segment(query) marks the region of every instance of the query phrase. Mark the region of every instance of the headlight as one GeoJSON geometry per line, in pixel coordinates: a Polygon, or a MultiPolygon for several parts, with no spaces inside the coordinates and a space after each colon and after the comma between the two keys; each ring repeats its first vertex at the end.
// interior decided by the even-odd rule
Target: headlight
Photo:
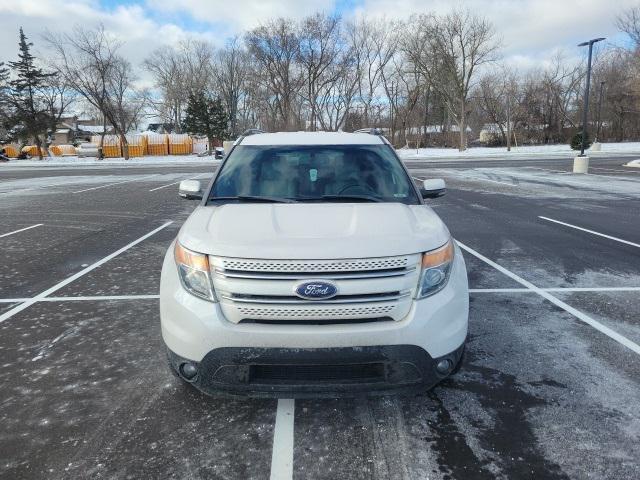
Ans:
{"type": "Polygon", "coordinates": [[[216,301],[210,276],[209,263],[207,255],[194,252],[187,249],[182,246],[176,240],[174,254],[180,279],[183,286],[187,291],[196,296],[211,301],[216,301]]]}
{"type": "Polygon", "coordinates": [[[441,290],[446,284],[448,280],[453,262],[455,250],[452,238],[445,245],[437,249],[424,253],[422,259],[422,268],[416,298],[419,299],[427,297],[441,290]]]}

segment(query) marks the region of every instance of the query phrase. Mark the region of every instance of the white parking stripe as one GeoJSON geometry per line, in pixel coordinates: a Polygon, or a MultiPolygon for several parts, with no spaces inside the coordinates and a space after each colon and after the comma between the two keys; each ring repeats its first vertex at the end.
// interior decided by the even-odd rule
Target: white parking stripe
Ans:
{"type": "Polygon", "coordinates": [[[160,175],[158,174],[151,174],[153,175],[145,176],[146,177],[132,179],[120,182],[113,183],[85,189],[78,191],[71,192],[74,193],[81,193],[85,192],[99,189],[131,182],[143,180],[147,178],[151,178],[152,177],[160,175]]]}
{"type": "Polygon", "coordinates": [[[14,231],[10,232],[0,235],[0,238],[6,237],[14,234],[38,227],[44,225],[42,224],[37,224],[27,227],[14,231]]]}
{"type": "MultiPolygon", "coordinates": [[[[175,182],[158,187],[149,190],[149,192],[151,192],[168,187],[174,185],[179,184],[182,180],[175,182]]],[[[186,180],[191,180],[195,179],[200,178],[205,175],[209,175],[209,173],[204,173],[196,176],[185,179],[186,180]]]]}
{"type": "Polygon", "coordinates": [[[294,435],[294,421],[295,403],[293,399],[279,399],[277,404],[276,419],[274,428],[274,432],[272,456],[270,476],[270,480],[291,480],[293,475],[293,457],[294,435]]]}
{"type": "MultiPolygon", "coordinates": [[[[40,185],[33,187],[26,188],[17,190],[0,192],[0,195],[7,195],[19,193],[27,191],[39,190],[44,188],[51,187],[60,186],[68,184],[69,183],[65,181],[64,183],[49,184],[45,185],[40,185]]],[[[62,192],[58,192],[56,193],[60,193],[62,192]]]]}
{"type": "Polygon", "coordinates": [[[620,238],[608,235],[591,230],[583,228],[578,226],[563,222],[543,216],[539,216],[538,218],[555,223],[559,224],[582,231],[595,235],[599,236],[622,243],[636,247],[640,248],[640,244],[621,239],[620,238]]]}
{"type": "MultiPolygon", "coordinates": [[[[82,301],[112,301],[121,300],[125,301],[134,300],[156,300],[161,297],[157,294],[149,294],[147,295],[109,295],[87,296],[51,296],[38,300],[38,302],[65,302],[69,301],[73,302],[82,301]]],[[[640,287],[554,287],[552,288],[540,288],[540,290],[548,292],[568,293],[579,292],[635,292],[640,291],[640,287]]],[[[475,289],[471,288],[468,293],[536,293],[527,288],[479,288],[475,289]]],[[[28,301],[32,299],[31,297],[25,297],[21,298],[10,298],[0,299],[0,303],[20,303],[28,301]]]]}
{"type": "MultiPolygon", "coordinates": [[[[598,167],[590,167],[590,169],[595,170],[599,170],[612,172],[625,174],[628,173],[640,174],[640,171],[618,170],[620,169],[610,169],[598,167]]],[[[613,178],[617,178],[615,177],[610,177],[613,178]]]]}
{"type": "MultiPolygon", "coordinates": [[[[640,287],[557,287],[553,288],[540,288],[540,290],[547,292],[594,292],[631,292],[640,291],[640,287]]],[[[469,293],[523,293],[532,292],[529,288],[481,288],[479,289],[469,289],[469,293]]]]}
{"type": "Polygon", "coordinates": [[[531,290],[572,315],[581,321],[591,326],[627,348],[640,355],[640,346],[629,339],[611,329],[571,306],[547,292],[541,289],[498,264],[458,241],[458,245],[463,249],[525,287],[531,290]]]}
{"type": "Polygon", "coordinates": [[[174,222],[170,221],[164,224],[114,252],[80,271],[46,290],[0,315],[0,324],[35,303],[42,300],[46,297],[77,279],[97,268],[103,264],[145,240],[174,222]]]}

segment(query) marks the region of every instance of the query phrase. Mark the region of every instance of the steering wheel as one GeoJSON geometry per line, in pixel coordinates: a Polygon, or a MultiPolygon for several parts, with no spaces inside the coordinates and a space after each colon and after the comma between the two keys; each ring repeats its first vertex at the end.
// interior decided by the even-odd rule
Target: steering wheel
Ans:
{"type": "Polygon", "coordinates": [[[364,186],[358,183],[352,183],[346,185],[339,190],[338,195],[349,194],[347,190],[356,190],[349,193],[356,195],[360,194],[369,195],[371,194],[374,195],[377,193],[368,186],[364,186]]]}

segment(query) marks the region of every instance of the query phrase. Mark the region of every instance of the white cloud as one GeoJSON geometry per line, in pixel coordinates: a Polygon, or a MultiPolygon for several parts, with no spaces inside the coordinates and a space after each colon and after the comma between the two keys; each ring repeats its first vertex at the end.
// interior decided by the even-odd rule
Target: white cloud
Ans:
{"type": "Polygon", "coordinates": [[[427,3],[423,0],[366,0],[353,14],[404,19],[415,13],[433,12],[439,14],[445,14],[453,8],[466,8],[485,17],[492,22],[498,35],[502,40],[502,52],[506,61],[511,61],[518,66],[529,66],[540,65],[549,60],[554,51],[559,48],[565,50],[570,57],[577,59],[583,55],[576,44],[591,38],[603,36],[611,39],[618,33],[615,24],[615,17],[626,8],[636,5],[638,0],[467,0],[456,3],[446,0],[433,0],[427,3]]]}
{"type": "MultiPolygon", "coordinates": [[[[13,0],[0,0],[0,16],[3,22],[3,27],[0,31],[0,61],[16,60],[18,51],[18,30],[22,26],[30,41],[34,43],[35,52],[41,56],[46,56],[46,46],[41,36],[47,29],[56,32],[68,31],[76,25],[87,27],[95,27],[102,23],[106,30],[123,41],[122,54],[135,65],[140,64],[149,53],[160,46],[174,44],[187,37],[198,37],[213,41],[217,40],[214,34],[188,32],[173,23],[158,23],[149,17],[144,7],[139,5],[119,6],[111,10],[102,10],[96,0],[13,0]]],[[[145,73],[138,69],[144,80],[145,73]]]]}
{"type": "MultiPolygon", "coordinates": [[[[343,4],[340,0],[140,0],[135,3],[107,9],[97,0],[0,0],[0,17],[2,21],[0,32],[0,61],[14,60],[17,55],[18,29],[22,25],[39,53],[44,51],[44,44],[40,36],[47,28],[55,32],[67,30],[78,24],[88,27],[94,27],[101,23],[112,33],[125,41],[122,53],[136,66],[155,48],[176,43],[189,36],[208,40],[219,44],[228,36],[239,33],[267,19],[279,16],[299,18],[317,11],[331,11],[343,4]]],[[[432,11],[443,14],[449,11],[455,6],[467,8],[490,19],[502,40],[504,61],[522,69],[540,65],[550,60],[555,50],[562,49],[572,62],[584,58],[585,52],[575,44],[595,36],[616,36],[615,18],[624,8],[636,4],[637,0],[484,0],[467,0],[456,3],[446,0],[360,0],[355,10],[341,12],[343,16],[362,15],[406,19],[413,13],[432,11]]],[[[147,74],[140,69],[138,73],[148,82],[147,74]]]]}
{"type": "Polygon", "coordinates": [[[227,24],[233,29],[242,30],[250,28],[269,18],[277,17],[300,18],[318,11],[332,12],[336,0],[211,0],[147,0],[147,7],[166,12],[187,12],[197,21],[207,23],[222,22],[227,24]]]}

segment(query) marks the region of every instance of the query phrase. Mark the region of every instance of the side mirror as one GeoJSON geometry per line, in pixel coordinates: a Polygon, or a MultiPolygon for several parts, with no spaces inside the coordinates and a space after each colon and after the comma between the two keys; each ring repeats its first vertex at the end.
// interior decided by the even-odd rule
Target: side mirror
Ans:
{"type": "Polygon", "coordinates": [[[186,199],[203,199],[203,194],[201,184],[198,180],[182,180],[179,185],[179,196],[180,196],[186,199]]]}
{"type": "Polygon", "coordinates": [[[423,185],[421,191],[422,197],[423,199],[430,198],[437,198],[443,196],[446,192],[446,185],[444,179],[427,179],[423,181],[423,185]]]}

